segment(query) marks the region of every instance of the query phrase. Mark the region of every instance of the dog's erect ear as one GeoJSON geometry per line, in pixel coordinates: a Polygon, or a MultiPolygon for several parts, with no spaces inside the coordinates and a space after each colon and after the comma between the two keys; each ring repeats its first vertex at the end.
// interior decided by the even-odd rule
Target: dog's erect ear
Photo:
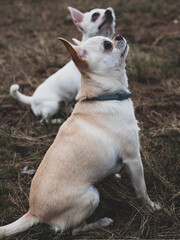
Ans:
{"type": "Polygon", "coordinates": [[[62,41],[72,58],[73,61],[79,70],[83,72],[84,70],[85,72],[88,68],[88,64],[86,60],[86,54],[87,54],[86,50],[83,50],[79,47],[81,46],[74,46],[71,44],[66,40],[62,38],[57,38],[62,41]]]}
{"type": "Polygon", "coordinates": [[[73,42],[77,45],[80,45],[81,43],[82,42],[76,39],[77,38],[72,38],[73,42]]]}
{"type": "Polygon", "coordinates": [[[68,7],[69,10],[71,14],[73,20],[76,25],[78,25],[83,21],[84,15],[83,13],[76,9],[71,7],[68,7]]]}

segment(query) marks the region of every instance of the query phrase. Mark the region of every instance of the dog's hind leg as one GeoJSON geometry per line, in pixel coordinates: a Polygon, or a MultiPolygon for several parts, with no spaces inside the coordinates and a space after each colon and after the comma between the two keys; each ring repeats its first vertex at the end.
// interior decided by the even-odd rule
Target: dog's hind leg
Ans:
{"type": "Polygon", "coordinates": [[[83,225],[86,220],[94,211],[97,207],[99,203],[99,194],[97,190],[94,186],[88,186],[85,190],[85,191],[80,190],[81,192],[79,195],[77,189],[76,197],[72,202],[71,207],[69,208],[58,216],[55,216],[50,222],[46,222],[50,225],[57,231],[64,231],[67,229],[73,229],[74,228],[74,233],[79,231],[75,229],[81,229],[83,225]]]}
{"type": "Polygon", "coordinates": [[[94,211],[98,205],[99,203],[99,196],[98,192],[95,187],[91,186],[86,194],[83,195],[78,201],[78,205],[75,206],[77,211],[78,208],[79,210],[79,212],[75,212],[77,213],[73,215],[77,222],[77,218],[80,223],[83,224],[73,229],[72,233],[73,235],[77,235],[80,231],[81,232],[92,230],[98,228],[106,227],[113,223],[113,220],[109,218],[106,217],[99,220],[95,222],[87,224],[84,222],[94,211]]]}
{"type": "MultiPolygon", "coordinates": [[[[55,101],[51,101],[47,102],[47,101],[43,103],[41,107],[41,112],[42,118],[40,122],[43,124],[44,123],[55,123],[51,121],[53,120],[50,120],[51,117],[58,112],[59,107],[59,103],[55,101]]],[[[61,121],[57,122],[59,123],[63,122],[61,121]]]]}
{"type": "Polygon", "coordinates": [[[74,235],[76,235],[81,232],[88,231],[100,228],[106,227],[112,224],[113,222],[114,221],[110,218],[106,217],[103,218],[98,220],[98,221],[91,223],[87,224],[85,223],[81,226],[73,230],[72,233],[74,235]]]}
{"type": "Polygon", "coordinates": [[[138,198],[141,198],[146,204],[150,211],[160,210],[161,208],[159,205],[151,201],[147,193],[146,186],[144,178],[144,172],[142,163],[140,157],[138,157],[134,159],[129,159],[124,161],[125,166],[130,176],[138,198]]]}

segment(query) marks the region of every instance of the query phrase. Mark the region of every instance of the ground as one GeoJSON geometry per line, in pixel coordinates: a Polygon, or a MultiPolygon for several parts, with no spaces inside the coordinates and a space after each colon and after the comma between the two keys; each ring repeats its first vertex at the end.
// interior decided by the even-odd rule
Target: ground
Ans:
{"type": "MultiPolygon", "coordinates": [[[[72,6],[84,12],[96,7],[105,8],[110,6],[114,8],[117,17],[116,32],[126,37],[130,45],[130,52],[127,62],[127,70],[132,98],[140,128],[141,152],[143,161],[148,192],[151,198],[162,206],[162,211],[153,214],[149,213],[136,198],[127,173],[124,169],[119,179],[112,176],[97,184],[101,197],[100,205],[89,221],[94,221],[105,216],[112,217],[115,225],[102,230],[96,230],[79,235],[75,239],[123,239],[127,238],[160,239],[176,239],[180,237],[180,207],[179,203],[180,191],[180,161],[178,157],[178,141],[179,137],[178,114],[179,109],[178,98],[180,71],[180,1],[156,0],[152,1],[142,0],[118,0],[87,1],[79,0],[75,1],[55,0],[26,1],[0,0],[0,17],[0,116],[0,225],[10,223],[24,214],[28,208],[28,197],[30,185],[33,175],[21,174],[21,170],[27,165],[32,169],[36,169],[56,135],[60,125],[41,125],[38,118],[34,116],[29,106],[21,104],[10,97],[9,88],[11,84],[18,83],[25,94],[31,95],[38,85],[53,73],[63,66],[69,59],[66,49],[56,38],[61,37],[71,40],[72,37],[81,38],[80,34],[72,23],[67,7],[72,6]]],[[[54,233],[47,225],[38,225],[25,232],[9,238],[15,240],[49,239],[53,240],[62,239],[74,239],[69,232],[61,234],[54,233]]],[[[64,102],[57,115],[66,121],[74,102],[64,102]]]]}

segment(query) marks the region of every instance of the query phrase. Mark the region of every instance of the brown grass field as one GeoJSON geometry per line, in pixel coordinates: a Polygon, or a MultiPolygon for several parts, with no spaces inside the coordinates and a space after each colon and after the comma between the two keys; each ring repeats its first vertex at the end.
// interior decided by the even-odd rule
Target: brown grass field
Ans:
{"type": "MultiPolygon", "coordinates": [[[[63,45],[56,38],[61,36],[69,40],[74,36],[80,40],[81,36],[72,22],[66,6],[71,6],[79,9],[84,12],[97,7],[105,8],[110,6],[114,8],[117,17],[116,32],[121,34],[128,39],[131,47],[127,62],[127,69],[129,80],[129,86],[131,91],[140,128],[141,150],[148,192],[151,198],[162,206],[162,211],[151,215],[136,198],[135,193],[125,169],[119,180],[112,175],[96,185],[100,192],[101,200],[100,205],[89,220],[94,221],[105,216],[112,217],[115,224],[108,228],[80,234],[76,239],[180,239],[180,160],[178,156],[179,125],[178,120],[179,103],[178,98],[180,74],[180,0],[156,0],[152,1],[144,0],[101,0],[79,0],[75,1],[55,0],[23,0],[0,0],[0,225],[4,225],[14,221],[25,213],[28,208],[28,196],[32,175],[21,174],[21,169],[28,165],[32,169],[36,169],[56,135],[60,125],[41,125],[38,118],[33,115],[29,106],[21,104],[10,97],[9,88],[11,84],[18,83],[25,94],[31,95],[38,85],[53,73],[67,63],[69,57],[63,45]]],[[[25,232],[6,239],[19,240],[40,240],[75,239],[70,232],[61,234],[53,232],[49,226],[41,224],[25,232]]],[[[57,115],[65,121],[70,114],[70,109],[74,102],[64,102],[57,115]]]]}

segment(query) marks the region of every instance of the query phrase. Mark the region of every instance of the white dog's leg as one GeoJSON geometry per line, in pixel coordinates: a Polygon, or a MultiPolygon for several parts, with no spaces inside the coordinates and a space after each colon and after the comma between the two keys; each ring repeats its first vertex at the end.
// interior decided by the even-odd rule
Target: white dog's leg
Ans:
{"type": "Polygon", "coordinates": [[[111,218],[105,217],[95,222],[88,224],[84,224],[81,226],[73,230],[72,233],[74,235],[76,235],[81,232],[93,230],[99,228],[107,227],[108,226],[112,224],[113,222],[113,220],[111,218]]]}
{"type": "Polygon", "coordinates": [[[124,163],[128,172],[130,176],[138,198],[141,198],[147,205],[147,206],[151,212],[152,211],[160,210],[162,208],[158,205],[151,201],[147,193],[146,186],[144,178],[144,173],[143,166],[141,160],[141,158],[136,158],[138,159],[125,160],[124,163]]]}
{"type": "Polygon", "coordinates": [[[54,120],[54,122],[49,119],[58,111],[59,107],[59,102],[53,101],[46,101],[42,104],[41,105],[41,112],[42,118],[40,122],[42,123],[40,124],[47,123],[54,123],[52,124],[60,123],[63,121],[61,120],[54,120]]]}

